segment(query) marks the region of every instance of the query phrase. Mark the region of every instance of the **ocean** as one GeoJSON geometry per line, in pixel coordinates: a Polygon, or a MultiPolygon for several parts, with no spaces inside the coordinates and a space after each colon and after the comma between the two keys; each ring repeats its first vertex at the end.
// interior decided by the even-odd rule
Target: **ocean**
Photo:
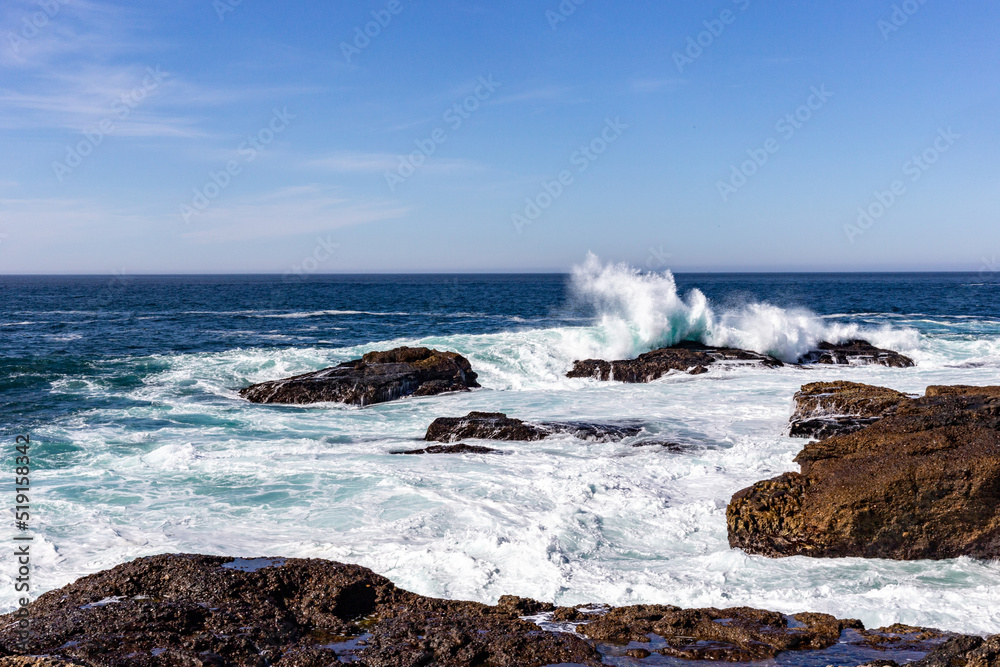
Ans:
{"type": "MultiPolygon", "coordinates": [[[[792,460],[806,441],[784,435],[795,391],[809,381],[849,379],[920,394],[930,384],[1000,384],[1000,274],[646,274],[590,258],[568,275],[460,275],[0,277],[0,420],[5,464],[13,470],[15,435],[32,436],[33,595],[137,557],[165,552],[323,558],[361,564],[420,594],[490,602],[509,593],[566,605],[660,603],[691,607],[746,605],[786,612],[814,611],[861,619],[869,628],[898,622],[970,633],[1000,633],[1000,564],[966,559],[903,562],[859,559],[762,558],[728,548],[724,509],[733,492],[796,467],[792,460]],[[253,405],[236,394],[251,383],[304,373],[404,343],[457,351],[470,359],[483,389],[365,407],[253,405]],[[716,370],[700,376],[672,375],[643,386],[564,378],[576,358],[626,358],[685,338],[749,348],[791,361],[818,341],[861,337],[914,358],[917,367],[798,367],[716,370]],[[640,421],[644,432],[619,443],[592,443],[564,435],[532,443],[490,443],[505,455],[399,456],[395,452],[416,447],[433,418],[494,410],[527,420],[640,421]],[[679,451],[634,445],[657,439],[686,445],[679,451]]],[[[7,549],[0,570],[0,612],[15,608],[13,559],[7,549]]]]}

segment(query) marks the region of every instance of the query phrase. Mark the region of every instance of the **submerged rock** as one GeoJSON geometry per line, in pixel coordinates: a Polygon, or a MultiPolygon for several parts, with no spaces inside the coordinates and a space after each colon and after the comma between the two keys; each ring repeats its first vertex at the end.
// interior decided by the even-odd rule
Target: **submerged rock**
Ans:
{"type": "Polygon", "coordinates": [[[816,363],[824,364],[855,365],[877,364],[885,366],[902,368],[915,366],[913,360],[897,352],[878,348],[867,341],[859,339],[855,339],[842,343],[835,344],[827,342],[820,343],[815,350],[803,355],[797,362],[801,364],[816,363]]]}
{"type": "Polygon", "coordinates": [[[434,454],[457,454],[466,453],[477,454],[500,453],[498,450],[487,447],[470,445],[462,443],[453,445],[436,445],[420,449],[402,451],[393,453],[409,455],[434,454]]]}
{"type": "MultiPolygon", "coordinates": [[[[933,387],[920,399],[901,399],[882,417],[864,429],[807,444],[794,460],[801,465],[801,473],[789,473],[756,484],[735,494],[726,512],[730,545],[752,553],[775,557],[795,555],[905,559],[938,559],[965,556],[990,559],[1000,557],[1000,387],[933,387]]],[[[871,388],[871,394],[889,406],[898,399],[882,388],[871,388]]]]}
{"type": "Polygon", "coordinates": [[[859,430],[888,414],[902,402],[908,400],[908,395],[891,389],[846,381],[820,382],[805,385],[794,395],[795,410],[790,420],[789,435],[793,437],[807,437],[821,439],[835,435],[844,434],[859,430]]]}
{"type": "MultiPolygon", "coordinates": [[[[871,653],[876,644],[890,658],[895,651],[924,654],[938,646],[952,657],[992,655],[996,641],[950,639],[951,634],[900,625],[868,632],[859,621],[808,613],[791,616],[749,608],[684,610],[674,606],[642,605],[621,608],[563,607],[514,596],[502,596],[496,605],[430,598],[407,592],[366,568],[315,559],[252,558],[246,559],[191,555],[163,555],[140,559],[84,578],[42,596],[28,607],[33,630],[28,649],[36,658],[13,657],[16,634],[11,614],[0,618],[0,657],[0,666],[71,664],[108,667],[170,667],[179,665],[318,667],[351,662],[364,667],[434,666],[443,667],[538,667],[567,663],[594,667],[615,656],[649,657],[652,652],[671,657],[718,662],[770,658],[787,651],[809,653],[840,643],[871,653]],[[580,634],[545,629],[549,621],[580,634]]],[[[978,667],[995,664],[967,662],[978,667]]]]}
{"type": "Polygon", "coordinates": [[[605,442],[616,441],[636,435],[642,431],[641,425],[631,423],[605,424],[586,422],[546,422],[532,423],[509,417],[503,413],[471,412],[464,417],[452,418],[446,417],[435,419],[429,427],[424,437],[425,441],[452,442],[469,438],[489,440],[530,442],[540,440],[555,434],[570,434],[584,440],[605,442]]]}
{"type": "Polygon", "coordinates": [[[574,362],[574,368],[565,375],[570,378],[592,378],[606,381],[611,380],[629,383],[646,383],[657,379],[672,371],[700,374],[707,372],[709,366],[721,362],[731,365],[749,365],[767,367],[781,367],[783,362],[773,357],[741,349],[713,347],[691,341],[685,341],[673,346],[658,349],[641,355],[635,359],[628,360],[608,361],[591,359],[574,362]]]}
{"type": "Polygon", "coordinates": [[[362,406],[394,400],[407,396],[425,396],[455,391],[467,391],[480,386],[468,360],[454,352],[442,352],[426,348],[402,347],[387,351],[367,353],[360,359],[343,363],[337,366],[289,378],[256,384],[242,389],[239,395],[254,403],[306,404],[321,402],[338,402],[362,406]]]}

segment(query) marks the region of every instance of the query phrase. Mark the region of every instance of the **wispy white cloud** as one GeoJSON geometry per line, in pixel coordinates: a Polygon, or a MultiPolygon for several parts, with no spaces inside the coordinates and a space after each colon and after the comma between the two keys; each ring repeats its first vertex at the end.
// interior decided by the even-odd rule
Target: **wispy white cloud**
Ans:
{"type": "Polygon", "coordinates": [[[574,91],[572,87],[549,85],[524,90],[507,94],[500,94],[486,103],[492,105],[498,105],[531,102],[568,102],[572,101],[568,94],[574,91]]]}
{"type": "Polygon", "coordinates": [[[327,156],[306,161],[305,166],[315,168],[347,173],[380,173],[384,171],[395,169],[398,164],[399,156],[387,153],[338,152],[327,156]]]}
{"type": "MultiPolygon", "coordinates": [[[[342,173],[382,173],[396,170],[405,156],[396,154],[383,153],[348,152],[344,151],[304,161],[303,166],[310,169],[319,169],[342,173]]],[[[430,158],[420,166],[420,172],[437,173],[450,173],[483,169],[483,164],[472,160],[457,158],[444,158],[435,156],[430,158]]]]}
{"type": "Polygon", "coordinates": [[[242,201],[229,205],[215,204],[193,218],[181,235],[187,240],[200,243],[224,243],[263,238],[287,237],[402,218],[410,212],[412,208],[381,202],[360,202],[348,199],[323,186],[309,185],[285,188],[247,198],[242,201]]]}

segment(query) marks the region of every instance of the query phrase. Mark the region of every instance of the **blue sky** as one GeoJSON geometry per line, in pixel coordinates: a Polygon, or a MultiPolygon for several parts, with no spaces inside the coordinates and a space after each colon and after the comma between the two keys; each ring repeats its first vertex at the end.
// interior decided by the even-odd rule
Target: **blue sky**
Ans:
{"type": "Polygon", "coordinates": [[[85,0],[4,0],[0,19],[0,273],[96,273],[565,271],[589,252],[652,270],[1000,270],[1000,4],[983,0],[953,3],[931,0],[837,2],[516,0],[500,3],[414,0],[265,2],[261,0],[178,0],[168,3],[85,0]]]}

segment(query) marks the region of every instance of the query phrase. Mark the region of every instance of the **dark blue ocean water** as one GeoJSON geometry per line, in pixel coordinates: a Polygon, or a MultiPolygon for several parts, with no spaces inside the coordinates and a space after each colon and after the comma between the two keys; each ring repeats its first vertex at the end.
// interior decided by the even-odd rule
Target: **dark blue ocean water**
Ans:
{"type": "MultiPolygon", "coordinates": [[[[315,276],[303,281],[270,276],[76,276],[0,277],[0,408],[5,428],[11,432],[29,427],[36,421],[90,407],[49,395],[53,380],[96,377],[124,389],[140,383],[145,372],[157,372],[161,367],[154,358],[135,365],[133,358],[200,352],[217,352],[236,348],[347,347],[385,340],[581,325],[594,319],[594,306],[573,294],[568,274],[466,275],[393,275],[315,276]]],[[[869,321],[869,314],[961,318],[1000,318],[1000,275],[971,273],[920,273],[912,274],[677,274],[679,292],[700,288],[718,309],[732,309],[751,302],[765,302],[785,308],[806,308],[819,315],[843,315],[843,321],[869,321]]]]}

